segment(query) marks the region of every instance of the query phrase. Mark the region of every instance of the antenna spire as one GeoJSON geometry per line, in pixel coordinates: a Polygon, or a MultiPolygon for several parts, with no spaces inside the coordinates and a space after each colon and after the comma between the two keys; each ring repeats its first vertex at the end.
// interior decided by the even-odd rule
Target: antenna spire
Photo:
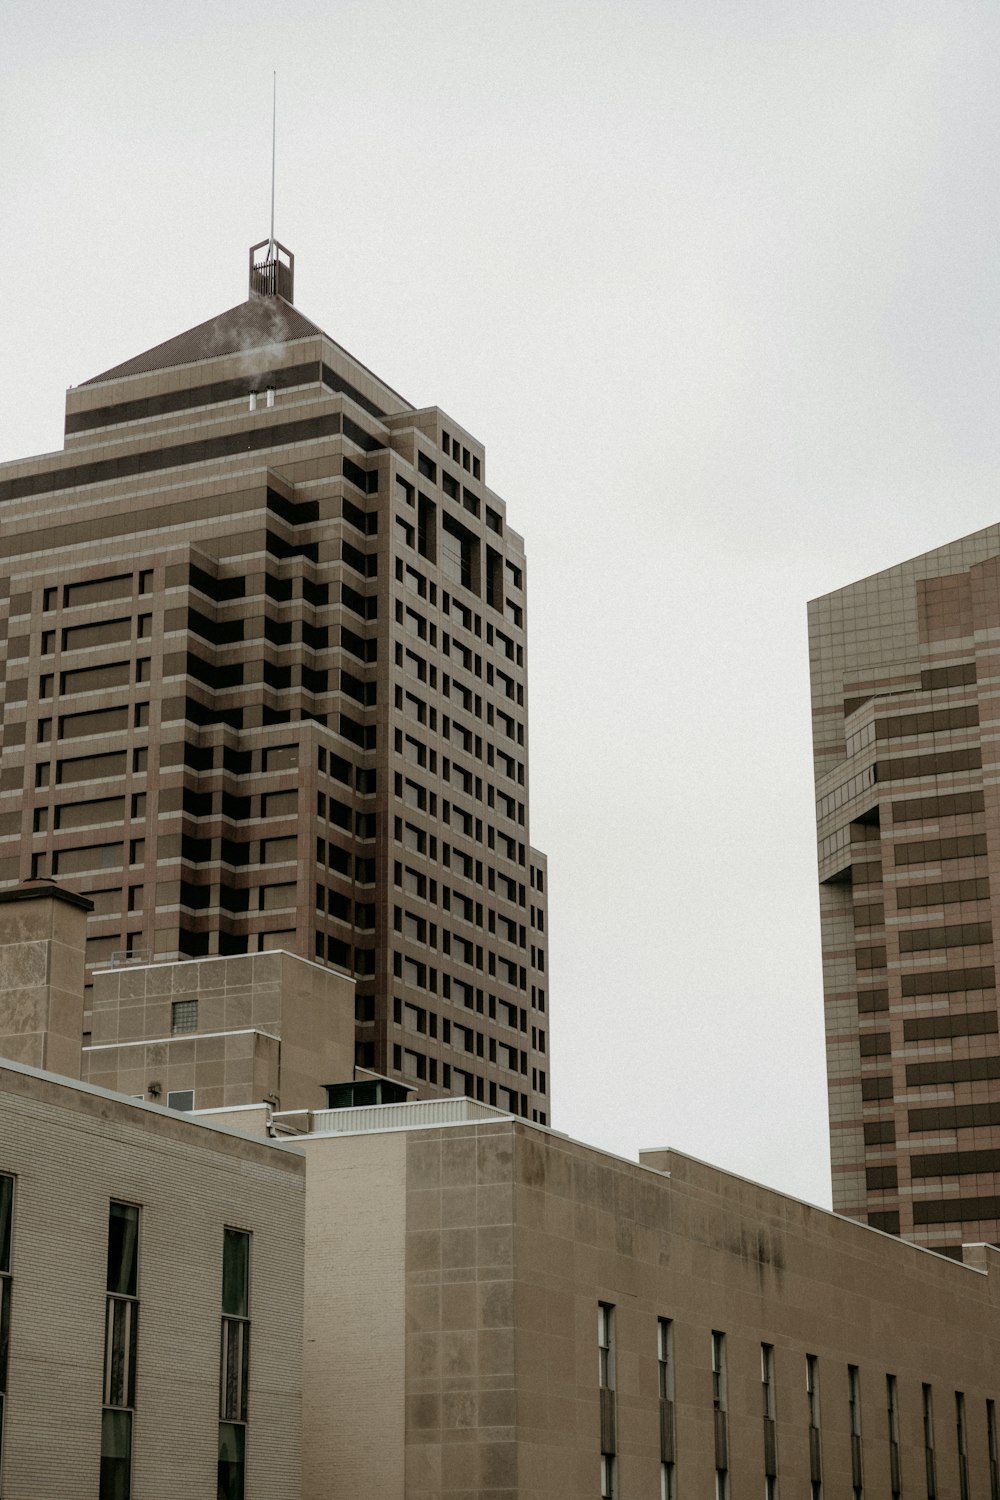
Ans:
{"type": "Polygon", "coordinates": [[[276,70],[274,70],[272,84],[272,161],[270,235],[268,245],[268,259],[273,259],[275,251],[274,225],[275,193],[276,126],[276,70]]]}
{"type": "Polygon", "coordinates": [[[275,239],[275,175],[276,153],[276,69],[272,77],[272,153],[270,238],[251,247],[249,254],[249,292],[251,297],[280,297],[290,304],[293,304],[294,276],[294,255],[275,239]],[[263,258],[257,260],[260,251],[264,252],[263,258]]]}

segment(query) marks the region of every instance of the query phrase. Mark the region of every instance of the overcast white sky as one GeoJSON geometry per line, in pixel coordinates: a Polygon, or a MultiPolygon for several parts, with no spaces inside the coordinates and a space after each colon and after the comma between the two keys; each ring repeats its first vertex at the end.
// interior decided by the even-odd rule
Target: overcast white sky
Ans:
{"type": "Polygon", "coordinates": [[[60,447],[64,389],[244,299],[246,247],[268,233],[271,68],[279,72],[277,234],[296,254],[296,301],[303,311],[415,403],[440,405],[486,442],[488,475],[529,553],[532,840],[549,853],[555,1125],[623,1155],[667,1143],[822,1204],[829,1200],[804,601],[999,518],[1000,9],[974,0],[509,0],[172,1],[168,4],[5,0],[0,45],[0,217],[4,226],[0,460],[60,447]]]}

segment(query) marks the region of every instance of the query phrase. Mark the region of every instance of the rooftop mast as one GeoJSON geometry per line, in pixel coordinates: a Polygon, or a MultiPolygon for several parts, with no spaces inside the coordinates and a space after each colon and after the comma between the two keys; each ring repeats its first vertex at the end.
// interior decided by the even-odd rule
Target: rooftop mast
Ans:
{"type": "Polygon", "coordinates": [[[294,278],[294,256],[275,239],[275,175],[276,153],[276,70],[274,70],[272,86],[272,154],[270,230],[269,239],[251,247],[249,258],[249,291],[251,297],[271,297],[278,296],[293,304],[294,278]],[[262,259],[255,259],[260,250],[265,252],[262,259]]]}
{"type": "Polygon", "coordinates": [[[276,149],[276,69],[273,73],[272,104],[272,154],[271,197],[270,234],[268,245],[268,260],[273,260],[275,256],[274,221],[275,217],[275,171],[276,149]]]}

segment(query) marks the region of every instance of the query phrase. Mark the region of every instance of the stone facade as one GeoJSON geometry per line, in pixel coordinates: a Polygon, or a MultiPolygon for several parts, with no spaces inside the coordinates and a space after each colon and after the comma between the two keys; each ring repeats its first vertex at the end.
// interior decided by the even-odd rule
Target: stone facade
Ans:
{"type": "Polygon", "coordinates": [[[851,1495],[858,1471],[867,1494],[889,1496],[894,1461],[909,1493],[922,1493],[926,1468],[924,1402],[931,1405],[939,1495],[960,1495],[957,1412],[961,1409],[969,1494],[990,1494],[990,1429],[1000,1391],[1000,1259],[985,1246],[968,1250],[972,1266],[950,1260],[671,1152],[646,1153],[638,1166],[512,1119],[452,1124],[304,1138],[308,1164],[305,1384],[324,1391],[327,1406],[306,1404],[306,1497],[317,1500],[352,1492],[382,1433],[404,1432],[404,1460],[384,1452],[378,1494],[403,1500],[572,1500],[601,1493],[602,1451],[615,1496],[711,1495],[721,1472],[725,1494],[766,1494],[767,1466],[784,1495],[808,1495],[816,1477],[825,1496],[851,1495]],[[598,1306],[606,1310],[612,1347],[607,1365],[598,1356],[598,1306]],[[356,1309],[376,1309],[377,1338],[366,1340],[356,1309]],[[812,1413],[805,1395],[808,1369],[816,1391],[812,1413]]]}
{"type": "Polygon", "coordinates": [[[92,903],[80,896],[43,881],[0,891],[0,1055],[73,1078],[80,1077],[81,1065],[86,918],[92,903]]]}
{"type": "Polygon", "coordinates": [[[0,1178],[13,1178],[13,1224],[7,1264],[0,1249],[0,1284],[9,1277],[11,1314],[3,1409],[0,1485],[6,1500],[93,1500],[99,1492],[102,1444],[102,1408],[106,1408],[109,1214],[112,1203],[138,1206],[138,1273],[133,1315],[137,1321],[134,1394],[131,1413],[133,1496],[215,1496],[220,1426],[220,1356],[224,1233],[227,1227],[250,1234],[250,1351],[246,1455],[247,1495],[259,1500],[298,1500],[301,1468],[301,1413],[304,1160],[297,1150],[251,1140],[171,1112],[10,1063],[0,1063],[0,1178]]]}
{"type": "Polygon", "coordinates": [[[83,1051],[85,1076],[101,1086],[166,1102],[171,1094],[192,1094],[186,1108],[215,1109],[267,1101],[275,1108],[314,1109],[325,1106],[324,1086],[354,1075],[354,982],[345,975],[287,953],[278,951],[244,956],[100,969],[94,973],[92,1041],[83,1051]]]}

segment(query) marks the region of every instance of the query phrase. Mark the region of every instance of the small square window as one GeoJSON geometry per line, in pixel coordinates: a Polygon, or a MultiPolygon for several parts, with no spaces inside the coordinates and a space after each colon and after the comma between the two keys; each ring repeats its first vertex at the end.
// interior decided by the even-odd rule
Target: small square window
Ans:
{"type": "Polygon", "coordinates": [[[167,1099],[167,1107],[176,1111],[185,1112],[193,1110],[194,1106],[194,1090],[177,1090],[168,1092],[167,1099]]]}
{"type": "Polygon", "coordinates": [[[198,1000],[190,998],[172,1002],[171,1021],[171,1033],[176,1034],[196,1031],[198,1026],[198,1000]]]}

